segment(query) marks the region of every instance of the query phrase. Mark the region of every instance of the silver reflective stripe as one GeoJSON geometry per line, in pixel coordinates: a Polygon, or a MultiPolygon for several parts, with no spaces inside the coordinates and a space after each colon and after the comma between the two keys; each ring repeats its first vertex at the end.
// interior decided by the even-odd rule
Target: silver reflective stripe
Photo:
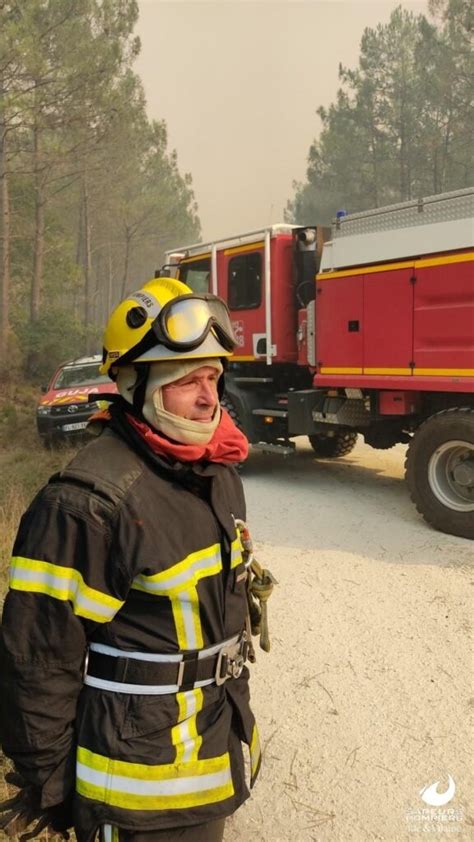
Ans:
{"type": "MultiPolygon", "coordinates": [[[[142,695],[163,695],[181,692],[179,685],[144,685],[124,683],[99,678],[86,673],[84,683],[89,686],[102,690],[142,695]]],[[[155,653],[130,652],[98,643],[92,643],[89,650],[115,657],[128,658],[152,662],[175,663],[183,662],[183,654],[168,655],[155,653]]],[[[237,643],[241,635],[236,635],[231,638],[201,650],[197,654],[198,661],[217,654],[224,648],[237,643]]],[[[215,679],[211,678],[204,680],[198,681],[193,684],[193,688],[200,688],[214,683],[215,679]]]]}
{"type": "Polygon", "coordinates": [[[203,738],[197,734],[196,715],[202,709],[203,699],[202,694],[193,690],[191,691],[186,691],[181,694],[181,703],[185,708],[185,719],[177,724],[176,731],[179,736],[180,744],[176,760],[178,762],[189,762],[193,760],[197,760],[199,748],[203,738]],[[191,725],[194,732],[194,736],[191,732],[191,725]]]}
{"type": "MultiPolygon", "coordinates": [[[[100,643],[91,643],[89,649],[94,651],[114,657],[118,657],[157,662],[168,662],[173,663],[183,661],[183,653],[175,654],[153,653],[123,650],[100,643]]],[[[204,648],[198,651],[197,655],[198,659],[206,658],[218,653],[223,647],[234,644],[240,639],[240,635],[235,635],[231,638],[220,642],[209,647],[204,648]]]]}
{"type": "MultiPolygon", "coordinates": [[[[122,693],[144,695],[162,695],[176,693],[180,691],[179,685],[147,685],[129,684],[111,681],[94,677],[87,674],[84,681],[85,685],[99,689],[122,693]]],[[[195,688],[207,686],[214,683],[214,678],[204,680],[195,682],[193,686],[195,688]]]]}
{"type": "Polygon", "coordinates": [[[189,650],[193,650],[198,648],[199,642],[197,639],[193,608],[195,603],[189,599],[188,592],[180,593],[176,598],[176,602],[179,602],[181,610],[185,633],[186,645],[189,650]]]}
{"type": "Polygon", "coordinates": [[[227,646],[235,644],[240,639],[241,635],[239,634],[229,639],[226,640],[207,648],[203,649],[198,652],[198,659],[202,659],[213,655],[218,653],[222,649],[227,646]]]}
{"type": "Polygon", "coordinates": [[[146,661],[153,662],[180,662],[183,658],[182,654],[165,654],[141,652],[122,650],[99,643],[90,643],[90,651],[94,651],[114,657],[120,657],[146,661]]]}
{"type": "Polygon", "coordinates": [[[218,772],[187,777],[153,780],[140,779],[112,774],[93,769],[79,762],[77,762],[77,778],[92,785],[108,791],[122,792],[133,795],[147,796],[162,796],[179,795],[215,789],[231,782],[231,771],[230,767],[218,772]]]}

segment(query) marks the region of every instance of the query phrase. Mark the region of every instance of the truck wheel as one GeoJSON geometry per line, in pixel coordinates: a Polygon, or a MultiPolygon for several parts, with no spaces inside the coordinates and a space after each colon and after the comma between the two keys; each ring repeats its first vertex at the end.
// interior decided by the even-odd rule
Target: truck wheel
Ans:
{"type": "Polygon", "coordinates": [[[465,407],[441,411],[424,422],[415,433],[409,447],[406,462],[406,477],[413,502],[426,521],[438,530],[461,537],[474,539],[474,409],[465,407]]]}
{"type": "Polygon", "coordinates": [[[356,445],[357,439],[357,433],[346,431],[344,432],[336,432],[333,437],[326,434],[316,434],[308,436],[309,441],[317,457],[324,458],[336,458],[344,456],[350,453],[356,445]]]}
{"type": "Polygon", "coordinates": [[[243,431],[243,426],[241,422],[240,417],[232,401],[225,395],[220,399],[220,404],[228,413],[239,430],[243,431]]]}

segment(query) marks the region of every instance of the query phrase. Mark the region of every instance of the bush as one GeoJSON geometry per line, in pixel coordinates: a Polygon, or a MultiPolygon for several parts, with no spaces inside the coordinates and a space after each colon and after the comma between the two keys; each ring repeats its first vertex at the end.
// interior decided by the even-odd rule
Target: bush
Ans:
{"type": "Polygon", "coordinates": [[[45,381],[49,379],[56,366],[68,359],[84,355],[88,346],[93,348],[95,353],[100,344],[100,329],[95,326],[85,327],[77,318],[61,309],[57,308],[41,314],[39,318],[34,324],[22,325],[18,330],[24,353],[24,367],[26,375],[37,382],[45,381]]]}

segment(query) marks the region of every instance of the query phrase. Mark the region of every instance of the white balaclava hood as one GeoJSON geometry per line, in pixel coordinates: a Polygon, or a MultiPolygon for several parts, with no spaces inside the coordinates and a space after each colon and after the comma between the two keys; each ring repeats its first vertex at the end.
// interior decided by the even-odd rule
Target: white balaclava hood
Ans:
{"type": "MultiPolygon", "coordinates": [[[[204,366],[210,366],[216,369],[220,375],[223,371],[222,363],[219,358],[207,358],[209,359],[181,360],[150,363],[144,403],[142,411],[145,418],[151,426],[161,432],[174,441],[186,444],[198,444],[205,445],[210,441],[220,421],[220,408],[218,404],[212,421],[206,423],[190,420],[171,413],[164,409],[162,394],[162,387],[183,377],[204,366]]],[[[137,374],[133,365],[119,368],[117,379],[117,388],[122,397],[133,405],[133,393],[137,378],[137,374]]]]}

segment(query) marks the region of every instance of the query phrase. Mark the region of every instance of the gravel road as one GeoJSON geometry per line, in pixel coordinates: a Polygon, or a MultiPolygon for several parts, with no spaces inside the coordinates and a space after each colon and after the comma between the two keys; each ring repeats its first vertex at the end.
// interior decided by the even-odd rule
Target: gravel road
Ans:
{"type": "Polygon", "coordinates": [[[252,672],[253,706],[259,722],[264,759],[262,771],[251,799],[229,820],[224,842],[247,842],[403,840],[431,837],[473,839],[468,794],[474,791],[470,766],[473,731],[468,719],[474,708],[470,635],[473,547],[470,541],[436,532],[424,523],[411,503],[403,478],[404,446],[383,452],[359,443],[351,455],[339,460],[316,461],[303,438],[294,457],[286,459],[253,452],[243,475],[257,557],[279,580],[270,604],[271,654],[260,653],[252,672]],[[455,783],[455,796],[441,807],[428,806],[419,795],[423,787],[439,781],[438,793],[446,792],[449,774],[455,783]]]}

